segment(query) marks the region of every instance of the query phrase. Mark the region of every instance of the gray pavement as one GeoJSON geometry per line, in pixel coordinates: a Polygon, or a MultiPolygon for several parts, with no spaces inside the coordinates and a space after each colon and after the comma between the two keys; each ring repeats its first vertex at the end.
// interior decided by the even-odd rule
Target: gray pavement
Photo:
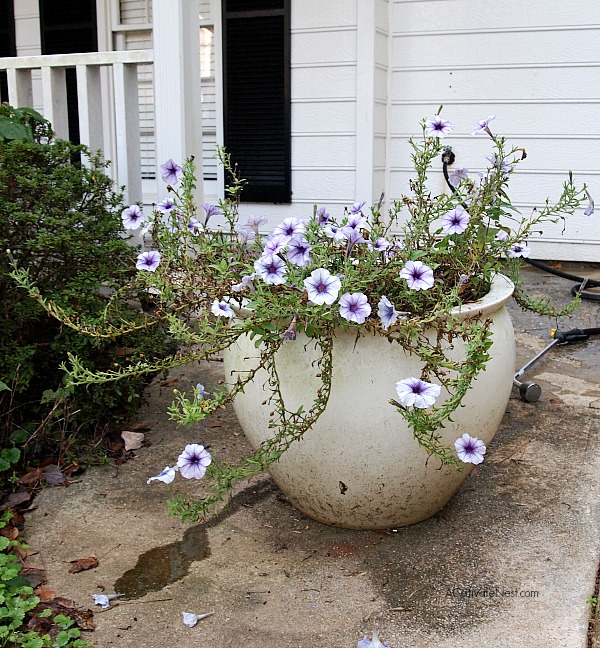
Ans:
{"type": "MultiPolygon", "coordinates": [[[[600,643],[591,628],[589,598],[594,592],[600,552],[600,336],[586,342],[553,349],[525,375],[543,388],[539,402],[524,403],[515,388],[500,429],[482,465],[476,468],[451,503],[432,519],[410,527],[374,532],[335,529],[310,520],[292,508],[267,476],[240,485],[231,507],[203,526],[182,524],[167,513],[168,486],[145,483],[178,455],[184,444],[200,437],[233,460],[248,447],[231,410],[192,430],[177,428],[164,414],[174,386],[185,391],[201,381],[208,389],[223,376],[220,362],[173,371],[168,384],[153,383],[139,420],[151,420],[150,445],[135,451],[135,459],[122,465],[90,469],[69,487],[48,488],[36,498],[37,508],[26,517],[28,543],[39,550],[53,591],[95,611],[96,630],[88,636],[98,648],[113,646],[152,648],[200,646],[259,648],[354,648],[358,640],[375,628],[391,647],[496,648],[583,648],[600,643]],[[113,593],[118,588],[128,596],[104,612],[92,604],[92,593],[113,593]],[[98,568],[70,575],[68,561],[93,554],[101,559],[98,568]],[[182,622],[182,611],[214,614],[188,629],[182,622]]],[[[518,368],[547,345],[549,328],[600,327],[599,302],[586,302],[573,317],[556,322],[524,313],[511,306],[517,338],[518,368]]],[[[528,269],[527,284],[537,294],[551,294],[564,303],[569,297],[570,282],[528,269]]],[[[600,279],[600,265],[569,264],[569,271],[600,279]]],[[[185,488],[202,488],[197,484],[184,483],[185,488]]]]}

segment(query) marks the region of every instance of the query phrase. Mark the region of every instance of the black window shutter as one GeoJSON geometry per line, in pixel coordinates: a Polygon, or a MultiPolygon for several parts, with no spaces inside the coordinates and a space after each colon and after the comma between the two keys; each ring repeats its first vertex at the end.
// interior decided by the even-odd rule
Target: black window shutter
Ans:
{"type": "MultiPolygon", "coordinates": [[[[15,33],[13,0],[0,0],[0,57],[12,57],[16,55],[15,33]]],[[[8,88],[6,71],[0,72],[0,101],[4,102],[8,102],[8,88]]]]}
{"type": "Polygon", "coordinates": [[[225,146],[240,170],[240,175],[249,182],[241,193],[244,202],[289,202],[291,198],[290,150],[289,31],[288,0],[226,0],[224,21],[225,29],[224,65],[225,75],[225,146]]]}
{"type": "MultiPolygon", "coordinates": [[[[40,0],[40,14],[42,49],[42,54],[54,54],[92,52],[97,50],[96,0],[40,0]]],[[[75,143],[79,143],[79,130],[76,74],[75,69],[66,69],[67,100],[69,131],[69,139],[75,143]]]]}

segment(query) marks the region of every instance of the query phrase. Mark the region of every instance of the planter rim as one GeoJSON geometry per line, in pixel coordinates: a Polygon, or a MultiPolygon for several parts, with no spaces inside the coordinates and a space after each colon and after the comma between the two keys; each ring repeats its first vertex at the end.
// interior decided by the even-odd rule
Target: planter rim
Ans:
{"type": "Polygon", "coordinates": [[[478,314],[484,314],[492,309],[495,310],[503,306],[512,296],[515,287],[513,282],[505,275],[497,273],[492,278],[490,289],[479,301],[465,303],[452,309],[451,314],[458,314],[464,317],[468,317],[478,314]]]}
{"type": "MultiPolygon", "coordinates": [[[[464,318],[477,315],[483,315],[501,308],[512,296],[515,287],[513,282],[506,276],[500,273],[496,273],[491,280],[490,290],[479,300],[475,302],[469,302],[455,307],[450,311],[450,315],[459,315],[464,318]]],[[[252,314],[253,310],[245,306],[234,308],[237,318],[242,319],[252,314]]]]}

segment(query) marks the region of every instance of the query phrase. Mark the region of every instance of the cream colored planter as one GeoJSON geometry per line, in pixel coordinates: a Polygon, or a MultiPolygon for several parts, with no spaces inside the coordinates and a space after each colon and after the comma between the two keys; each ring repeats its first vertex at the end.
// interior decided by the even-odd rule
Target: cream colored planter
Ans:
{"type": "MultiPolygon", "coordinates": [[[[410,376],[419,376],[421,364],[418,359],[407,355],[399,345],[379,336],[368,335],[356,341],[356,333],[339,333],[334,342],[332,392],[326,409],[316,424],[270,468],[270,474],[294,506],[310,517],[325,523],[348,528],[373,529],[403,526],[421,521],[437,513],[458,490],[470,471],[469,463],[461,473],[450,467],[440,468],[440,462],[432,457],[428,462],[425,451],[418,445],[403,418],[389,402],[396,395],[395,382],[410,376]]],[[[462,307],[461,314],[492,319],[493,342],[490,361],[442,433],[444,443],[452,447],[458,437],[467,432],[489,444],[496,432],[509,399],[515,364],[514,332],[505,304],[512,294],[513,284],[506,278],[498,275],[489,294],[482,301],[462,307]]],[[[300,335],[296,341],[286,343],[275,359],[287,408],[294,411],[302,404],[309,409],[320,382],[314,375],[313,361],[317,355],[310,340],[300,335]]],[[[268,420],[272,407],[264,403],[269,395],[264,371],[236,398],[234,407],[242,428],[255,448],[269,436],[268,420]]],[[[226,378],[256,365],[257,353],[253,341],[243,337],[225,353],[226,378]]]]}

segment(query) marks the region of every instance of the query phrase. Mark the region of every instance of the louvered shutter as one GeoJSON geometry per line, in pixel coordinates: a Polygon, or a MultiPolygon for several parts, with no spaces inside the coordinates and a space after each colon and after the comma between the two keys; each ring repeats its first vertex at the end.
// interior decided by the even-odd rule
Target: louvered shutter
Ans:
{"type": "Polygon", "coordinates": [[[226,4],[224,49],[225,65],[225,146],[248,183],[242,194],[242,200],[249,202],[289,202],[291,198],[290,165],[290,119],[288,2],[284,0],[228,0],[226,4]]]}
{"type": "MultiPolygon", "coordinates": [[[[2,0],[0,3],[0,57],[16,56],[15,34],[14,23],[14,11],[13,0],[2,0]]],[[[4,102],[8,100],[8,87],[6,70],[0,73],[0,101],[4,102]]]]}
{"type": "MultiPolygon", "coordinates": [[[[97,51],[96,0],[40,0],[40,14],[42,45],[42,54],[55,54],[89,52],[97,51]]],[[[79,129],[76,73],[74,69],[66,69],[67,102],[69,129],[69,139],[75,143],[79,143],[79,129]]]]}

